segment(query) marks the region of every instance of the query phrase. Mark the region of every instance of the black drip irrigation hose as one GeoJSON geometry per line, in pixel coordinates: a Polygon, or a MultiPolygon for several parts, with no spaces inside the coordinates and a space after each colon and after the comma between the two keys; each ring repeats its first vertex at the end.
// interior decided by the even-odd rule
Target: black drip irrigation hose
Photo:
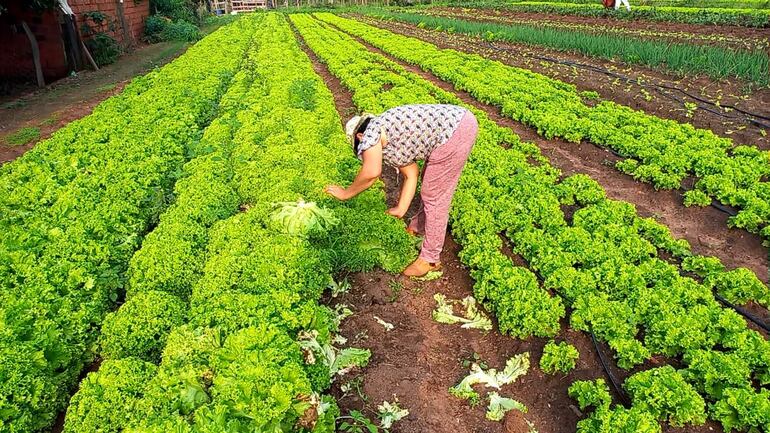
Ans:
{"type": "MultiPolygon", "coordinates": [[[[589,332],[595,350],[599,358],[602,367],[606,375],[610,381],[618,396],[627,408],[630,404],[630,400],[627,395],[619,384],[619,381],[611,371],[609,367],[609,363],[600,347],[593,331],[589,331],[589,332]]],[[[566,301],[568,300],[566,296],[558,290],[554,288],[553,291],[555,293],[561,298],[566,301]]],[[[541,281],[545,281],[539,271],[532,270],[541,281]]]]}
{"type": "Polygon", "coordinates": [[[715,200],[712,200],[711,204],[710,205],[716,209],[725,213],[730,216],[735,216],[739,213],[736,210],[728,206],[726,206],[722,204],[715,200]]]}
{"type": "Polygon", "coordinates": [[[631,403],[628,396],[619,384],[618,380],[608,367],[608,363],[603,353],[600,348],[593,331],[591,331],[590,334],[594,347],[599,357],[600,362],[613,387],[625,406],[629,407],[631,403]]]}
{"type": "MultiPolygon", "coordinates": [[[[590,70],[623,80],[628,83],[635,83],[642,87],[649,87],[653,86],[662,89],[679,92],[690,98],[708,106],[699,105],[698,107],[703,110],[723,118],[734,120],[742,120],[763,128],[770,129],[770,123],[763,122],[760,120],[770,121],[770,117],[755,113],[750,112],[731,105],[719,105],[697,95],[694,95],[682,89],[664,84],[641,84],[634,78],[599,67],[578,62],[556,59],[551,57],[533,54],[531,57],[536,59],[590,70]],[[730,109],[736,112],[743,114],[743,118],[734,116],[730,116],[710,107],[718,107],[730,109]]],[[[499,51],[513,52],[517,50],[511,48],[501,47],[488,42],[483,45],[491,49],[499,51]]],[[[670,98],[680,103],[685,103],[683,99],[665,92],[660,92],[661,94],[670,98]]]]}
{"type": "Polygon", "coordinates": [[[715,298],[721,303],[731,308],[759,327],[766,331],[766,332],[770,333],[770,325],[762,321],[744,309],[731,303],[719,294],[715,292],[713,293],[715,298]]]}

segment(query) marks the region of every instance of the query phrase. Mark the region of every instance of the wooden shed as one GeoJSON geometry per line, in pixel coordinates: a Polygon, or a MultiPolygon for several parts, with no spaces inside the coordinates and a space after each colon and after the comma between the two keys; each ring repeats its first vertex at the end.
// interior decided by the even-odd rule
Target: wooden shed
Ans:
{"type": "Polygon", "coordinates": [[[248,12],[254,11],[260,9],[268,9],[271,5],[268,0],[210,0],[211,10],[215,13],[220,14],[224,14],[248,12]]]}

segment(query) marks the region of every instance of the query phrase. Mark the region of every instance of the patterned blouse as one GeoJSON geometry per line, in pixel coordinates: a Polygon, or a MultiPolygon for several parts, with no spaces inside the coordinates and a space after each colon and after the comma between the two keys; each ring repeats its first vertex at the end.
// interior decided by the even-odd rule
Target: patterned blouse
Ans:
{"type": "Polygon", "coordinates": [[[358,156],[360,160],[364,151],[376,145],[379,141],[382,131],[386,133],[387,143],[383,148],[383,162],[389,166],[398,167],[403,167],[419,160],[426,160],[433,150],[445,143],[449,140],[457,128],[462,118],[469,111],[461,106],[433,104],[423,104],[421,105],[406,105],[393,108],[372,119],[364,133],[358,148],[358,156]]]}

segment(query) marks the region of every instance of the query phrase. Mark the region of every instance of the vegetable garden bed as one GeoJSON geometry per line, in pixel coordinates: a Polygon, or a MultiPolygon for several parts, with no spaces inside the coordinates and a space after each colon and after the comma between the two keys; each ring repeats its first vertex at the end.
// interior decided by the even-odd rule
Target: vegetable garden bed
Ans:
{"type": "MultiPolygon", "coordinates": [[[[508,126],[515,120],[536,127],[545,138],[585,139],[635,155],[649,170],[638,177],[665,188],[693,173],[706,180],[735,182],[738,191],[709,191],[717,197],[755,193],[769,172],[766,152],[732,143],[708,131],[664,120],[611,103],[585,104],[574,86],[530,72],[430,44],[335,15],[260,13],[243,17],[207,37],[170,65],[135,81],[88,116],[62,130],[23,157],[0,168],[0,226],[5,232],[0,248],[0,433],[45,432],[65,407],[64,433],[335,432],[637,432],[735,430],[750,432],[770,429],[770,345],[766,334],[727,304],[746,306],[766,320],[770,290],[750,269],[727,266],[717,257],[705,257],[653,217],[643,217],[631,203],[608,198],[602,185],[585,172],[564,173],[536,144],[524,141],[508,126]],[[323,194],[323,185],[349,182],[358,168],[341,128],[351,111],[379,112],[407,103],[448,103],[466,106],[479,119],[480,135],[461,178],[451,211],[451,237],[444,253],[445,273],[432,280],[414,281],[395,276],[417,253],[401,222],[385,214],[386,198],[398,181],[392,175],[352,201],[341,203],[323,194]],[[682,168],[675,149],[640,145],[656,134],[681,141],[692,152],[682,168]],[[77,384],[80,373],[95,358],[100,362],[77,384]],[[596,126],[609,121],[616,123],[616,134],[596,126]],[[489,107],[501,105],[503,117],[489,107]]],[[[746,204],[734,223],[759,232],[767,218],[761,198],[746,204]]]]}

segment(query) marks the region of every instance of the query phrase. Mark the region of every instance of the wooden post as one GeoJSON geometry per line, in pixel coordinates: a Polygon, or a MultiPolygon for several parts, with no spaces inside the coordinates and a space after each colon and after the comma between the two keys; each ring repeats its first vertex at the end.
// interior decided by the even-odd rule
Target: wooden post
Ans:
{"type": "Polygon", "coordinates": [[[133,48],[133,39],[129,30],[126,20],[124,12],[123,4],[123,0],[116,0],[116,9],[119,21],[122,29],[123,37],[123,46],[129,49],[133,48]]]}
{"type": "Polygon", "coordinates": [[[84,43],[81,38],[80,43],[81,48],[87,59],[93,68],[95,70],[99,70],[99,68],[97,64],[93,58],[91,54],[84,43]]]}
{"type": "Polygon", "coordinates": [[[81,57],[81,48],[79,42],[79,36],[76,29],[75,16],[66,13],[62,13],[62,18],[64,22],[65,34],[65,38],[67,43],[67,47],[68,61],[69,59],[71,69],[75,71],[80,70],[83,66],[83,61],[81,57]]]}
{"type": "Polygon", "coordinates": [[[29,27],[25,21],[21,22],[22,27],[30,42],[36,74],[37,83],[40,88],[45,87],[45,82],[42,70],[39,47],[35,35],[31,31],[29,27]]]}

